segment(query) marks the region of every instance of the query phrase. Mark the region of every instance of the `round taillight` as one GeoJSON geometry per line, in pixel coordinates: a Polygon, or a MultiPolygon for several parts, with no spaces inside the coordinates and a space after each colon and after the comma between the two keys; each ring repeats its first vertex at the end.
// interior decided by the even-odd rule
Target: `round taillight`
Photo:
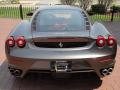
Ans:
{"type": "Polygon", "coordinates": [[[106,44],[105,39],[103,36],[98,36],[97,41],[96,39],[96,43],[98,47],[102,47],[105,46],[105,42],[106,44]]]}
{"type": "Polygon", "coordinates": [[[13,36],[12,36],[8,37],[8,38],[6,42],[7,46],[12,47],[16,46],[15,45],[15,41],[13,36]]]}
{"type": "Polygon", "coordinates": [[[113,36],[109,36],[108,39],[108,43],[107,41],[108,46],[113,46],[114,45],[116,41],[114,37],[113,36]]]}
{"type": "Polygon", "coordinates": [[[25,47],[26,43],[26,41],[24,37],[23,36],[19,36],[21,37],[18,37],[17,42],[17,46],[21,48],[25,47]]]}

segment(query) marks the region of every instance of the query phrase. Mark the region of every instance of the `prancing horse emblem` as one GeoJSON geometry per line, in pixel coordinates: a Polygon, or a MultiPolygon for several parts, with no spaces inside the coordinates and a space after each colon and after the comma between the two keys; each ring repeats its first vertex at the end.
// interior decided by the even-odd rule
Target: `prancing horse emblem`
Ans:
{"type": "Polygon", "coordinates": [[[60,42],[59,45],[60,49],[61,48],[63,47],[63,43],[60,42]]]}

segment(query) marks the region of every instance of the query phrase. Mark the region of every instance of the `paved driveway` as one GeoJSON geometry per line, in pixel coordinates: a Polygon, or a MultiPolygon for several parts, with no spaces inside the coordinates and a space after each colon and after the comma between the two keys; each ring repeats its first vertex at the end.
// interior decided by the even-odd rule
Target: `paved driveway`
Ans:
{"type": "MultiPolygon", "coordinates": [[[[117,61],[114,71],[110,76],[103,78],[103,81],[101,80],[93,74],[89,76],[85,75],[87,74],[73,75],[75,76],[69,79],[59,80],[57,80],[53,79],[50,75],[30,74],[28,75],[23,79],[17,79],[10,75],[7,68],[7,61],[4,52],[4,42],[6,38],[6,37],[11,30],[20,20],[1,19],[0,19],[0,54],[0,90],[94,90],[119,90],[120,86],[120,69],[119,71],[120,65],[120,50],[118,47],[118,51],[116,59],[117,61]]],[[[119,32],[120,27],[120,23],[116,22],[114,23],[110,23],[104,23],[116,37],[117,38],[119,43],[120,43],[119,32]]]]}

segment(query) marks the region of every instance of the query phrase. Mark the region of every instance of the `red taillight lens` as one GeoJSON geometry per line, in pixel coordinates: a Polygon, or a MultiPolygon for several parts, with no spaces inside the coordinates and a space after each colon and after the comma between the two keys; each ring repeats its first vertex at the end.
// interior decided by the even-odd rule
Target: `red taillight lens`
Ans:
{"type": "Polygon", "coordinates": [[[23,36],[19,36],[21,37],[18,37],[17,42],[18,47],[22,48],[25,47],[26,43],[26,41],[24,37],[23,36]]]}
{"type": "Polygon", "coordinates": [[[105,39],[103,36],[98,36],[97,41],[96,39],[96,43],[98,47],[102,47],[105,46],[105,42],[106,44],[105,39]]]}
{"type": "Polygon", "coordinates": [[[8,38],[6,42],[6,44],[10,47],[14,47],[15,45],[15,41],[13,36],[12,36],[8,37],[8,38]]]}
{"type": "Polygon", "coordinates": [[[116,41],[114,37],[113,36],[109,36],[108,39],[108,43],[107,41],[108,46],[113,46],[114,45],[116,41]]]}

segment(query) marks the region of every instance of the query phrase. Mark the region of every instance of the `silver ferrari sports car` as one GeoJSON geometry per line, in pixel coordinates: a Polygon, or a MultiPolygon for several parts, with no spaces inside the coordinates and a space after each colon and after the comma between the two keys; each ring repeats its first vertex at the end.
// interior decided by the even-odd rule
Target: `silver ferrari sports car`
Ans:
{"type": "Polygon", "coordinates": [[[21,77],[21,78],[26,75],[26,73],[30,72],[35,71],[42,73],[57,73],[55,74],[62,73],[77,73],[94,72],[101,78],[110,74],[113,70],[115,63],[115,59],[117,48],[117,44],[116,40],[103,25],[97,22],[96,22],[92,25],[90,21],[88,16],[85,11],[79,8],[70,6],[62,5],[56,5],[54,6],[42,6],[38,9],[35,12],[32,17],[30,21],[24,20],[16,26],[6,39],[5,46],[6,54],[8,62],[8,68],[11,74],[16,77],[21,77]]]}

